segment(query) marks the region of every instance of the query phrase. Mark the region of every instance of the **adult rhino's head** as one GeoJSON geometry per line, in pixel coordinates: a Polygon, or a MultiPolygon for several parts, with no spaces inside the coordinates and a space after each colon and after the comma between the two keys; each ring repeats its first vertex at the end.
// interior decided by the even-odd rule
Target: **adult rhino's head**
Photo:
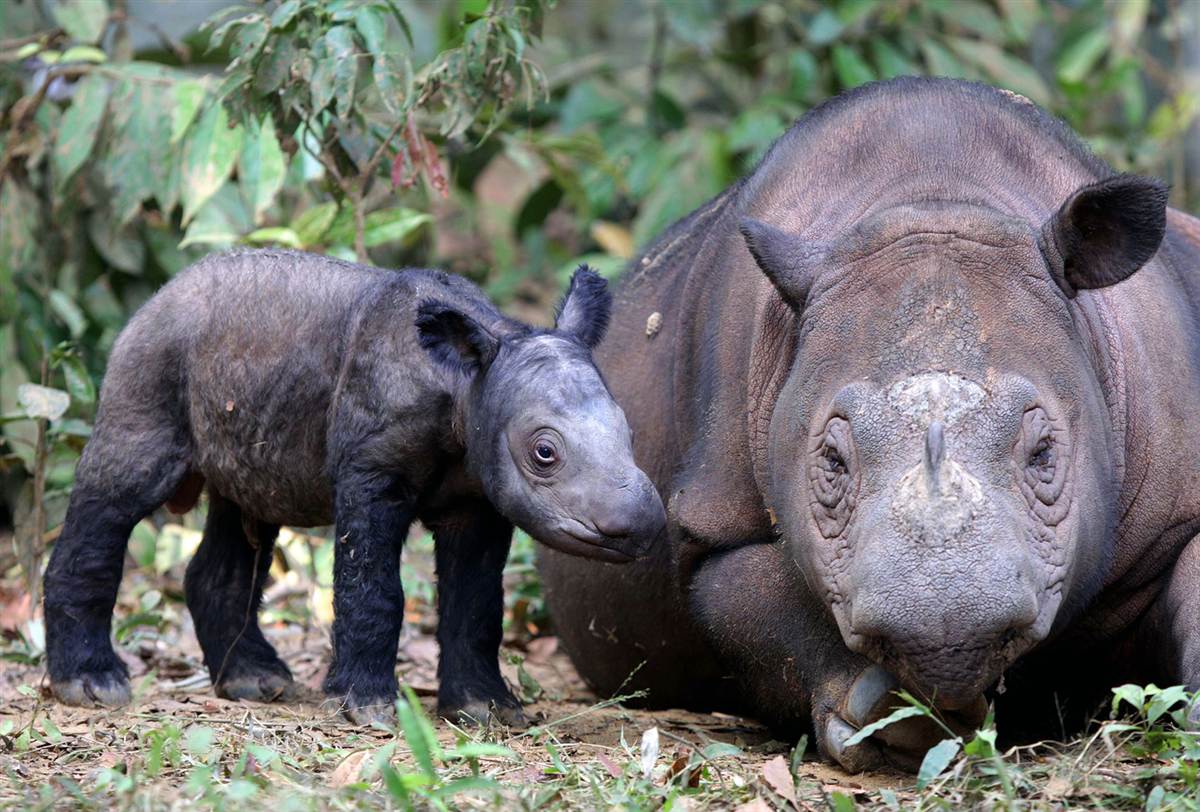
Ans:
{"type": "Polygon", "coordinates": [[[828,604],[847,646],[881,664],[913,690],[951,710],[972,703],[1014,660],[1051,633],[1096,594],[1112,551],[1117,505],[1111,404],[1113,327],[1101,308],[1076,304],[1077,291],[1114,285],[1130,276],[1154,255],[1164,234],[1166,193],[1158,182],[1123,175],[1078,189],[1040,229],[985,207],[930,202],[880,211],[830,242],[816,244],[754,219],[741,228],[754,259],[798,315],[798,350],[770,423],[768,500],[799,567],[828,604]]]}
{"type": "Polygon", "coordinates": [[[590,353],[601,340],[608,324],[611,300],[605,280],[582,265],[574,274],[552,330],[540,330],[510,322],[504,331],[494,331],[453,307],[436,302],[422,303],[416,321],[423,345],[466,384],[464,440],[468,466],[497,510],[539,541],[566,553],[613,562],[624,562],[644,552],[665,526],[665,509],[651,481],[635,464],[629,427],[622,409],[614,400],[590,353]]]}

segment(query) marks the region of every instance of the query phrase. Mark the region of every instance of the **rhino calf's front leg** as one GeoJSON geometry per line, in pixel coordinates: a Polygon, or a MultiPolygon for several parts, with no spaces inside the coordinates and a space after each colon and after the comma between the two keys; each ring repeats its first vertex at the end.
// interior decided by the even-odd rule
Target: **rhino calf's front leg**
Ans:
{"type": "Polygon", "coordinates": [[[404,599],[399,570],[401,548],[414,514],[413,501],[406,497],[403,483],[377,472],[351,471],[338,476],[335,500],[336,530],[333,579],[334,609],[332,661],[323,688],[351,721],[361,724],[392,719],[398,688],[395,665],[403,617],[404,599]]]}

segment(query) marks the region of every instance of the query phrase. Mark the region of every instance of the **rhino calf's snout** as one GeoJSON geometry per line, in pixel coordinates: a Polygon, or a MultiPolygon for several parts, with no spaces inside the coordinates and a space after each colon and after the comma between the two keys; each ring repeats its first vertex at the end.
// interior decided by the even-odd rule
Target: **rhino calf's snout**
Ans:
{"type": "Polygon", "coordinates": [[[666,514],[664,506],[654,486],[645,475],[638,471],[636,477],[631,477],[627,485],[618,488],[614,494],[608,494],[595,505],[592,522],[599,532],[608,537],[626,539],[630,541],[631,552],[636,555],[644,554],[666,526],[666,514]]]}

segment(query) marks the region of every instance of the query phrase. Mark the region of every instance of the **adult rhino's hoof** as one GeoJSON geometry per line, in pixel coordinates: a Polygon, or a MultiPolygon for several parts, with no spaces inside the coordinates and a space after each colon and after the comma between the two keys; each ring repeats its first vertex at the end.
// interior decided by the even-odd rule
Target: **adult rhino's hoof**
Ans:
{"type": "MultiPolygon", "coordinates": [[[[850,744],[850,740],[864,727],[887,716],[901,704],[894,692],[900,687],[894,678],[880,666],[874,665],[865,669],[853,683],[838,711],[829,715],[818,725],[819,745],[824,754],[850,773],[887,767],[916,771],[929,748],[948,737],[946,731],[933,720],[923,716],[912,717],[890,724],[863,740],[850,744]]],[[[986,700],[981,696],[972,706],[955,712],[943,714],[943,721],[958,735],[969,733],[984,720],[987,710],[986,700]]]]}
{"type": "Polygon", "coordinates": [[[90,674],[83,674],[67,680],[55,680],[51,682],[51,692],[61,703],[83,707],[118,707],[128,704],[131,699],[131,691],[127,677],[122,672],[115,670],[90,674]]]}
{"type": "Polygon", "coordinates": [[[521,706],[498,703],[494,701],[474,700],[455,707],[439,706],[438,713],[443,718],[458,724],[486,727],[495,724],[522,729],[530,726],[521,706]]]}
{"type": "Polygon", "coordinates": [[[261,702],[293,702],[304,698],[304,692],[293,680],[290,675],[269,672],[257,674],[251,673],[239,675],[225,679],[213,687],[217,696],[228,699],[261,702]]]}

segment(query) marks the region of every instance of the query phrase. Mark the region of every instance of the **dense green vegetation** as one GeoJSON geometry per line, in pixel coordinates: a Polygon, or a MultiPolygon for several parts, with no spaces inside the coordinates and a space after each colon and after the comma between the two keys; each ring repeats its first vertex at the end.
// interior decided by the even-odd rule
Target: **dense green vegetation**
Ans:
{"type": "MultiPolygon", "coordinates": [[[[795,117],[842,89],[901,74],[938,74],[983,80],[1020,93],[1060,115],[1117,168],[1153,174],[1172,182],[1172,204],[1196,211],[1200,185],[1187,167],[1186,149],[1200,111],[1194,67],[1185,69],[1187,39],[1200,36],[1200,6],[1191,0],[929,0],[923,3],[876,0],[663,0],[454,0],[436,4],[404,0],[279,0],[231,6],[193,33],[170,37],[135,3],[124,0],[0,1],[0,569],[35,596],[44,553],[62,518],[77,456],[88,436],[108,350],[129,315],[180,269],[207,252],[237,244],[296,247],[384,265],[435,265],[466,274],[521,316],[541,320],[572,266],[582,260],[613,276],[637,247],[750,169],[795,117]]],[[[638,772],[634,746],[595,797],[577,794],[605,776],[562,758],[550,737],[536,743],[555,771],[552,784],[580,803],[656,805],[691,789],[748,801],[747,780],[730,790],[707,755],[657,785],[638,772]]],[[[1116,806],[1195,808],[1195,739],[1176,732],[1152,696],[1140,697],[1140,727],[1111,729],[1152,755],[1116,806]]],[[[948,773],[930,784],[944,803],[1015,803],[1045,778],[997,756],[985,734],[938,753],[948,773]]],[[[391,769],[391,751],[366,763],[376,801],[440,803],[447,780],[477,774],[479,757],[531,764],[527,751],[512,755],[461,741],[420,759],[411,775],[391,769]]],[[[213,750],[212,733],[161,725],[137,733],[137,747],[188,770],[226,769],[224,790],[246,790],[246,749],[232,768],[213,750]]],[[[527,543],[518,546],[510,626],[541,622],[527,543]]],[[[5,631],[7,655],[36,664],[40,655],[36,618],[5,631]]],[[[260,787],[273,770],[316,768],[316,762],[283,750],[258,753],[260,787]]],[[[144,569],[154,571],[156,532],[149,525],[133,552],[144,569]]],[[[428,732],[415,714],[400,735],[415,751],[428,732]]],[[[114,774],[106,790],[133,802],[139,787],[114,774]]],[[[55,737],[32,717],[24,731],[26,747],[55,737]]],[[[1100,757],[1094,740],[1078,754],[1077,769],[1100,757]]],[[[511,803],[533,807],[539,795],[515,793],[511,803]]]]}

